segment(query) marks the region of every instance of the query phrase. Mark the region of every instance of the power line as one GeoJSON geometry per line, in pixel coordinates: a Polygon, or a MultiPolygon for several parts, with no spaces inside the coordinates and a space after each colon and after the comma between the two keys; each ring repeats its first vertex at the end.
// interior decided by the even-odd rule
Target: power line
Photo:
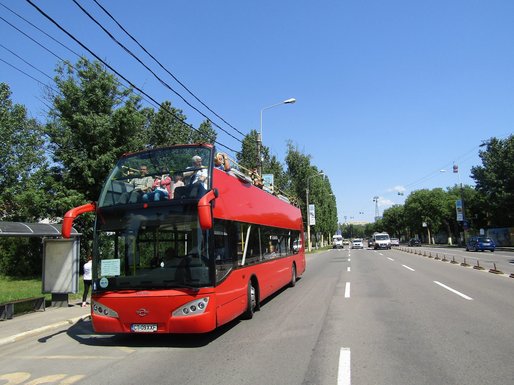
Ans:
{"type": "Polygon", "coordinates": [[[81,57],[81,55],[74,51],[70,48],[47,33],[22,16],[17,13],[5,5],[1,3],[0,2],[0,6],[2,6],[15,15],[19,18],[23,20],[34,28],[36,29],[66,49],[77,56],[77,57],[81,57]]]}
{"type": "Polygon", "coordinates": [[[61,61],[63,61],[64,63],[65,60],[56,54],[40,43],[18,28],[8,21],[2,17],[0,15],[0,19],[22,34],[35,43],[55,57],[61,61]]]}
{"type": "Polygon", "coordinates": [[[53,78],[45,73],[41,70],[36,67],[30,63],[14,52],[0,43],[0,47],[4,48],[6,50],[24,62],[28,65],[42,74],[52,81],[54,80],[53,78]]]}
{"type": "Polygon", "coordinates": [[[14,65],[1,58],[0,57],[0,61],[1,61],[11,67],[16,70],[35,81],[41,85],[45,87],[47,87],[51,89],[55,92],[59,92],[52,87],[44,83],[31,75],[20,69],[14,65]]]}
{"type": "MultiPolygon", "coordinates": [[[[86,50],[100,62],[114,73],[125,81],[133,88],[137,90],[158,105],[165,111],[169,113],[174,117],[184,124],[196,131],[199,132],[199,130],[181,119],[172,112],[165,108],[151,96],[149,95],[140,88],[134,84],[110,65],[102,59],[90,49],[81,42],[58,23],[56,21],[30,0],[25,0],[33,7],[42,15],[52,23],[74,41],[86,50]]],[[[214,142],[227,149],[236,153],[237,151],[215,140],[214,142]]]]}
{"type": "Polygon", "coordinates": [[[148,55],[165,71],[193,97],[212,113],[226,124],[245,137],[245,134],[229,123],[219,115],[211,109],[202,101],[185,85],[174,75],[166,68],[162,65],[160,61],[153,56],[149,51],[121,25],[97,0],[93,0],[118,26],[122,30],[148,55]]]}
{"type": "Polygon", "coordinates": [[[82,11],[84,13],[96,24],[117,44],[138,62],[145,68],[163,85],[170,90],[189,106],[205,118],[212,122],[218,128],[234,139],[242,143],[242,141],[211,120],[210,118],[184,98],[181,94],[174,89],[166,82],[160,77],[138,57],[133,52],[120,42],[100,23],[84,8],[75,0],[72,0],[82,11]]]}
{"type": "MultiPolygon", "coordinates": [[[[17,27],[0,16],[0,19],[32,41],[41,47],[61,61],[66,63],[66,61],[48,48],[26,33],[21,30],[17,27]]],[[[4,6],[7,9],[53,40],[79,57],[83,57],[45,32],[16,13],[8,8],[4,6]]],[[[167,113],[172,115],[174,119],[184,124],[194,130],[196,129],[182,120],[162,106],[147,99],[143,95],[137,94],[143,99],[156,108],[162,107],[167,113]]],[[[31,64],[12,51],[4,47],[6,49],[29,65],[34,68],[53,81],[54,80],[31,64]]],[[[45,84],[17,68],[13,65],[4,61],[7,64],[39,83],[45,84]]],[[[122,87],[133,92],[133,89],[116,79],[115,82],[122,87]]],[[[48,85],[48,87],[51,89],[57,94],[61,92],[48,85]]],[[[79,71],[73,64],[69,63],[69,64],[75,71],[79,71]]],[[[224,145],[219,144],[228,149],[224,145]]]]}

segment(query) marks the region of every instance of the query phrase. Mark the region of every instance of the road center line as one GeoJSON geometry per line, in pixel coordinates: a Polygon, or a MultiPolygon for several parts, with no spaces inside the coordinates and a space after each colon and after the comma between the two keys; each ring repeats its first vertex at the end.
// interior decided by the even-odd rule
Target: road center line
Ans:
{"type": "Polygon", "coordinates": [[[403,267],[409,270],[414,271],[416,271],[414,269],[406,265],[404,265],[402,264],[403,267]]]}
{"type": "Polygon", "coordinates": [[[338,374],[337,385],[351,385],[351,353],[350,348],[341,348],[340,351],[339,363],[338,374]]]}
{"type": "Polygon", "coordinates": [[[437,281],[433,281],[433,282],[442,287],[458,295],[467,300],[472,300],[474,299],[456,290],[437,281]]]}
{"type": "Polygon", "coordinates": [[[394,261],[394,259],[389,257],[386,258],[392,261],[394,261]]]}
{"type": "Polygon", "coordinates": [[[349,267],[347,267],[347,272],[350,272],[351,270],[351,268],[349,267]]]}
{"type": "Polygon", "coordinates": [[[346,282],[345,289],[345,298],[350,298],[350,282],[346,282]]]}

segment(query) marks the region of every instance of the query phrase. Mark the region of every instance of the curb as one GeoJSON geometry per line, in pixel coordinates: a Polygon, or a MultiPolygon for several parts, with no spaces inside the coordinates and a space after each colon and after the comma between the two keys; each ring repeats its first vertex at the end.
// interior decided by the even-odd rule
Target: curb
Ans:
{"type": "Polygon", "coordinates": [[[0,346],[15,342],[27,337],[31,336],[50,330],[69,325],[73,325],[79,321],[87,319],[90,315],[89,313],[82,316],[76,317],[62,321],[51,324],[21,333],[16,334],[12,336],[0,339],[0,346]]]}

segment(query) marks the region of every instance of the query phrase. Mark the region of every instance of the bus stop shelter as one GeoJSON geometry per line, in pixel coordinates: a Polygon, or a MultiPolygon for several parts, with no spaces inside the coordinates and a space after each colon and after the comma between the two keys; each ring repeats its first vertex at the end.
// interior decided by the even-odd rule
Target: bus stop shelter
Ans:
{"type": "Polygon", "coordinates": [[[80,234],[73,228],[69,239],[62,238],[61,230],[62,224],[38,223],[12,222],[0,222],[0,237],[37,237],[42,238],[43,242],[42,293],[52,293],[52,306],[68,306],[68,293],[77,293],[79,289],[79,266],[80,234]]]}

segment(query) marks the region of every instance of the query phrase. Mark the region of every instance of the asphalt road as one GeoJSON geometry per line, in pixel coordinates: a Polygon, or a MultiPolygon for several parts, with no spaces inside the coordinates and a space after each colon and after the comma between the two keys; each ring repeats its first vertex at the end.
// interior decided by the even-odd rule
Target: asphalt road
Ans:
{"type": "Polygon", "coordinates": [[[327,251],[308,256],[308,270],[295,287],[285,289],[266,302],[252,320],[234,322],[208,335],[167,336],[149,335],[123,336],[93,335],[89,321],[71,327],[4,346],[0,354],[0,384],[183,384],[403,384],[514,384],[514,330],[512,323],[514,312],[514,279],[438,261],[397,250],[378,251],[345,249],[327,251]]]}

